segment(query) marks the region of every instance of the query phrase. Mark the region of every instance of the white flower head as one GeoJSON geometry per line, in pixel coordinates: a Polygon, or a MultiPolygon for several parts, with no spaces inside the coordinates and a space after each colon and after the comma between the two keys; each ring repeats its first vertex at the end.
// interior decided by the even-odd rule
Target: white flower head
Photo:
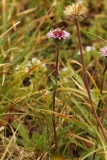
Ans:
{"type": "Polygon", "coordinates": [[[28,61],[27,65],[26,63],[26,67],[31,67],[32,66],[31,61],[28,61]]]}
{"type": "Polygon", "coordinates": [[[33,64],[37,59],[33,57],[31,61],[33,64]]]}
{"type": "Polygon", "coordinates": [[[15,68],[16,72],[17,71],[19,70],[19,66],[18,64],[15,68]]]}
{"type": "Polygon", "coordinates": [[[30,70],[29,69],[28,67],[25,67],[25,71],[26,73],[30,70]]]}
{"type": "Polygon", "coordinates": [[[88,52],[93,51],[91,50],[95,50],[95,47],[91,46],[86,46],[85,50],[88,52]]]}
{"type": "Polygon", "coordinates": [[[68,17],[69,18],[74,18],[72,19],[76,18],[81,17],[84,15],[86,16],[87,10],[86,6],[85,8],[83,4],[74,4],[74,3],[71,5],[69,5],[65,7],[64,11],[64,15],[68,17]]]}

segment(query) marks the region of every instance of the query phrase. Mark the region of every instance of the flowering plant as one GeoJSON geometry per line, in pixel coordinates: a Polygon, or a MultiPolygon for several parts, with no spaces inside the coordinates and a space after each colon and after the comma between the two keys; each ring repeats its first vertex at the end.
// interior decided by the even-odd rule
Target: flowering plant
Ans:
{"type": "Polygon", "coordinates": [[[79,4],[74,4],[66,6],[64,12],[65,16],[68,16],[68,18],[74,18],[72,19],[77,18],[83,16],[81,15],[86,15],[87,11],[88,11],[86,7],[83,6],[85,5],[79,4]]]}
{"type": "MultiPolygon", "coordinates": [[[[55,67],[54,78],[51,74],[50,77],[51,79],[55,79],[57,85],[57,83],[59,72],[59,49],[60,47],[63,43],[62,39],[63,40],[64,40],[71,35],[70,34],[70,33],[66,31],[59,29],[54,29],[56,30],[51,30],[45,35],[49,38],[53,38],[56,45],[56,65],[55,67]]],[[[57,141],[56,126],[55,117],[53,114],[52,118],[53,128],[54,135],[55,145],[56,151],[57,149],[57,141]]],[[[53,112],[55,112],[55,108],[56,104],[55,105],[56,91],[56,86],[53,86],[53,103],[52,101],[53,105],[53,112]]]]}
{"type": "Polygon", "coordinates": [[[60,40],[65,39],[70,36],[70,33],[66,31],[64,31],[60,29],[54,29],[56,30],[51,30],[47,33],[47,37],[50,38],[59,39],[60,40]]]}
{"type": "Polygon", "coordinates": [[[103,56],[107,56],[107,47],[104,47],[99,50],[102,52],[103,56]]]}
{"type": "MultiPolygon", "coordinates": [[[[71,4],[73,5],[69,5],[65,8],[64,12],[65,16],[67,16],[69,18],[75,19],[75,22],[77,33],[79,46],[81,58],[83,69],[84,74],[83,75],[83,81],[88,95],[90,104],[91,106],[92,113],[95,118],[96,118],[97,124],[101,131],[107,143],[107,136],[104,129],[102,124],[99,118],[99,116],[96,111],[94,106],[90,90],[88,79],[87,70],[84,59],[83,51],[82,46],[82,42],[80,28],[78,18],[82,16],[82,15],[86,15],[87,11],[86,7],[83,6],[85,5],[79,4],[71,4]]],[[[104,56],[107,56],[107,46],[106,48],[102,48],[101,50],[104,56]]],[[[102,91],[104,79],[101,84],[100,93],[102,96],[102,91]]],[[[106,63],[103,73],[103,77],[104,77],[106,69],[107,69],[107,63],[106,63]]],[[[101,99],[98,104],[98,108],[100,108],[100,105],[101,99]]]]}

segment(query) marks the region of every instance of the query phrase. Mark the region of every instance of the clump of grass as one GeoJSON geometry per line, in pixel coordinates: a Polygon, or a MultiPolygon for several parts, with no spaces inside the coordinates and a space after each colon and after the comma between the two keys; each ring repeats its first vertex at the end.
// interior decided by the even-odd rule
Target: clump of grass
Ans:
{"type": "MultiPolygon", "coordinates": [[[[91,107],[86,87],[82,78],[83,72],[83,68],[81,64],[80,55],[78,45],[78,40],[74,22],[66,20],[63,14],[64,5],[65,6],[75,1],[68,0],[67,3],[63,0],[60,2],[48,0],[46,1],[41,0],[37,2],[31,1],[16,0],[12,1],[0,0],[0,8],[2,12],[0,16],[0,52],[1,50],[0,59],[0,81],[1,83],[0,90],[0,156],[1,160],[6,159],[29,159],[27,160],[36,159],[78,159],[106,159],[106,142],[98,127],[96,120],[91,111],[91,107]],[[71,37],[61,47],[59,59],[60,75],[60,80],[57,87],[57,94],[55,100],[56,105],[55,110],[52,109],[53,95],[53,82],[55,79],[50,78],[50,74],[53,75],[55,64],[55,48],[53,42],[44,35],[51,29],[55,29],[60,28],[68,31],[71,33],[71,37]],[[55,122],[57,141],[57,155],[54,155],[55,151],[55,142],[52,123],[52,115],[54,115],[56,121],[55,122]],[[32,64],[32,59],[36,61],[32,64]]],[[[107,38],[106,29],[106,12],[105,1],[99,2],[88,0],[85,4],[88,8],[89,12],[86,18],[80,20],[81,32],[84,57],[85,57],[88,80],[89,81],[90,93],[94,108],[97,112],[100,120],[104,119],[102,124],[106,134],[106,124],[107,123],[106,116],[106,72],[104,72],[104,61],[99,52],[100,48],[101,47],[105,46],[106,41],[103,40],[107,38]],[[104,76],[102,89],[100,89],[101,79],[104,76]],[[88,46],[95,49],[91,50],[85,48],[88,46]]]]}

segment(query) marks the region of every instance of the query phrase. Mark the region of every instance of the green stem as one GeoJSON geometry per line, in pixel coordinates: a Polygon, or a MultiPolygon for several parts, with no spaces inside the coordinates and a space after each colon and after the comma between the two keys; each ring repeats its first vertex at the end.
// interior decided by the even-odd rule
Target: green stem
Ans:
{"type": "Polygon", "coordinates": [[[80,51],[81,57],[83,68],[84,73],[83,80],[86,88],[90,103],[92,110],[92,112],[94,116],[96,119],[98,125],[107,143],[107,137],[103,127],[100,121],[94,108],[91,96],[89,86],[87,74],[87,70],[85,66],[84,58],[83,54],[82,45],[81,35],[80,32],[79,23],[77,19],[75,19],[76,26],[78,38],[80,51]]]}

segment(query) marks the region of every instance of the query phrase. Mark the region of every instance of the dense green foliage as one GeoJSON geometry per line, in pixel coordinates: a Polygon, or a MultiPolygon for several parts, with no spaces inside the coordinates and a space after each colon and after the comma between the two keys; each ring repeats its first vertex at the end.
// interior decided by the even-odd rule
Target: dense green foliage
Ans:
{"type": "MultiPolygon", "coordinates": [[[[74,21],[70,21],[66,20],[63,14],[63,10],[65,6],[76,1],[70,0],[22,0],[0,0],[0,7],[1,12],[0,17],[0,86],[0,156],[1,160],[9,159],[10,160],[46,160],[50,159],[55,160],[77,160],[106,160],[107,156],[107,145],[97,124],[95,118],[91,112],[91,108],[85,86],[82,78],[83,72],[79,51],[77,34],[74,21]],[[53,88],[56,84],[56,82],[52,75],[54,71],[56,54],[55,46],[52,39],[47,39],[46,34],[49,30],[58,28],[64,29],[70,32],[71,36],[62,46],[60,52],[60,79],[57,84],[56,111],[53,113],[52,108],[52,98],[53,88]],[[57,154],[56,158],[55,151],[53,130],[52,121],[52,114],[54,114],[56,118],[57,140],[58,145],[57,154]]],[[[103,95],[100,95],[99,89],[102,78],[102,73],[104,66],[104,59],[101,55],[100,48],[106,45],[107,33],[107,5],[106,0],[88,0],[84,2],[89,11],[87,15],[84,19],[80,19],[80,23],[84,53],[85,63],[89,72],[88,76],[91,90],[91,94],[94,105],[97,109],[98,100],[102,99],[100,114],[99,118],[103,120],[103,124],[106,134],[107,132],[107,123],[106,114],[107,110],[106,105],[107,87],[106,82],[107,80],[105,75],[103,95]]]]}

